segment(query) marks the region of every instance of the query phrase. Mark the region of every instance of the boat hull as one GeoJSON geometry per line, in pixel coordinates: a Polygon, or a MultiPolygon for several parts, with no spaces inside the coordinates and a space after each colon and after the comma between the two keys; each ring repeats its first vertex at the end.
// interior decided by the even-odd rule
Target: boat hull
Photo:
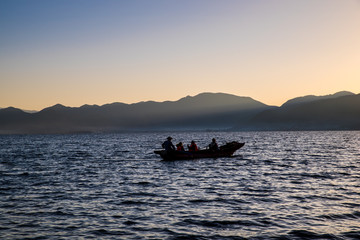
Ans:
{"type": "Polygon", "coordinates": [[[187,160],[205,158],[212,158],[231,157],[235,152],[236,151],[245,145],[245,143],[233,142],[232,142],[219,147],[219,150],[213,151],[215,150],[204,149],[206,150],[192,151],[193,152],[187,151],[170,151],[160,150],[154,151],[154,153],[159,154],[162,158],[162,159],[167,161],[178,160],[187,160]]]}

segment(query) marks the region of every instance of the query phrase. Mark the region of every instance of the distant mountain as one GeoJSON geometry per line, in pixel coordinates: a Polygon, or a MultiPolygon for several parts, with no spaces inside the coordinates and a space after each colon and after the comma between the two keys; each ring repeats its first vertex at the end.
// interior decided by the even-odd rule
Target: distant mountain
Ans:
{"type": "Polygon", "coordinates": [[[23,124],[29,120],[30,114],[23,111],[19,109],[11,107],[8,108],[0,109],[0,133],[5,134],[22,133],[24,129],[27,127],[23,124]],[[13,127],[16,126],[16,128],[13,127]]]}
{"type": "Polygon", "coordinates": [[[263,111],[252,118],[248,123],[243,126],[238,126],[237,129],[245,130],[360,130],[360,95],[350,94],[339,94],[339,97],[326,97],[314,98],[319,100],[299,102],[295,104],[286,104],[281,107],[263,111]]]}
{"type": "Polygon", "coordinates": [[[3,124],[7,122],[11,122],[19,120],[21,120],[22,118],[26,118],[30,115],[19,109],[12,107],[7,107],[9,108],[0,109],[0,124],[3,124]]]}
{"type": "Polygon", "coordinates": [[[97,132],[149,130],[188,130],[192,129],[201,130],[210,130],[227,129],[239,123],[246,122],[256,114],[271,107],[250,98],[221,93],[203,93],[193,97],[189,96],[176,101],[155,102],[151,101],[132,104],[117,103],[107,104],[102,106],[92,105],[87,105],[77,108],[66,107],[59,104],[44,109],[35,113],[27,113],[18,109],[10,108],[0,110],[0,133],[63,133],[86,132],[97,132]]]}
{"type": "Polygon", "coordinates": [[[221,93],[204,93],[194,96],[188,96],[175,101],[156,102],[152,101],[131,104],[119,103],[106,104],[102,106],[94,105],[86,105],[76,108],[68,107],[58,104],[34,113],[30,113],[11,107],[0,110],[0,134],[66,133],[95,132],[142,131],[195,130],[224,130],[228,129],[237,130],[334,130],[360,130],[360,96],[349,92],[340,92],[332,95],[322,96],[306,96],[290,100],[280,107],[275,107],[266,105],[249,97],[242,97],[221,93]]]}
{"type": "MultiPolygon", "coordinates": [[[[34,110],[30,110],[18,109],[24,112],[31,113],[35,113],[38,111],[34,110]]],[[[0,106],[0,110],[3,109],[5,108],[1,108],[0,106]]]]}
{"type": "Polygon", "coordinates": [[[336,98],[344,96],[356,95],[354,93],[346,91],[342,91],[340,92],[336,92],[338,93],[323,96],[307,95],[308,96],[299,97],[289,100],[282,105],[281,107],[287,107],[291,105],[297,104],[301,104],[318,100],[323,100],[332,98],[336,98]]]}
{"type": "Polygon", "coordinates": [[[29,113],[35,113],[39,111],[33,110],[28,110],[20,109],[23,111],[29,113]]]}

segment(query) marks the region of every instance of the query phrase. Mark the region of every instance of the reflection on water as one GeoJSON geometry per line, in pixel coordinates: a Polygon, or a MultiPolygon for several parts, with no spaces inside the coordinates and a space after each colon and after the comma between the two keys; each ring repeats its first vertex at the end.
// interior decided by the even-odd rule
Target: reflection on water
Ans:
{"type": "Polygon", "coordinates": [[[0,234],[3,239],[26,238],[42,239],[55,238],[161,239],[360,239],[360,132],[231,132],[211,133],[205,132],[187,133],[171,133],[175,143],[179,141],[187,143],[194,139],[200,147],[206,147],[214,136],[220,144],[234,140],[246,142],[245,146],[237,152],[233,158],[208,159],[168,162],[162,162],[154,152],[170,133],[67,135],[0,136],[0,234]]]}

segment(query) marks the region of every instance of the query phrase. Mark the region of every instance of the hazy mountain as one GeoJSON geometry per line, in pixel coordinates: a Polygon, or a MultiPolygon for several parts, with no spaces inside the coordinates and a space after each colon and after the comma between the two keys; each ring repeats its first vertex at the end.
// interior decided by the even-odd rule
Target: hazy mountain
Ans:
{"type": "Polygon", "coordinates": [[[26,129],[26,122],[29,120],[30,114],[23,111],[19,109],[11,107],[8,108],[0,109],[0,133],[6,134],[17,133],[22,133],[24,129],[25,127],[26,129]]]}
{"type": "Polygon", "coordinates": [[[249,121],[246,125],[237,127],[238,129],[257,130],[360,130],[360,95],[345,94],[345,96],[322,98],[320,100],[306,101],[304,103],[290,104],[274,109],[264,111],[258,114],[249,121]]]}
{"type": "Polygon", "coordinates": [[[141,130],[180,130],[197,129],[201,130],[210,129],[227,129],[239,123],[247,121],[256,114],[270,107],[260,102],[254,100],[248,97],[241,97],[233,95],[220,93],[203,93],[193,97],[189,96],[176,101],[156,102],[151,101],[132,104],[117,103],[107,104],[102,106],[92,105],[87,105],[77,108],[66,107],[59,104],[44,109],[38,112],[30,114],[17,109],[4,109],[0,110],[0,133],[56,133],[89,132],[124,131],[141,130]]]}
{"type": "Polygon", "coordinates": [[[28,110],[20,109],[23,111],[27,113],[35,113],[39,111],[33,110],[28,110]]]}
{"type": "MultiPolygon", "coordinates": [[[[39,111],[34,110],[30,110],[18,109],[20,110],[27,113],[35,113],[39,111]]],[[[1,108],[0,106],[0,110],[3,109],[5,108],[1,108]]]]}
{"type": "Polygon", "coordinates": [[[20,120],[28,117],[30,115],[19,109],[12,107],[7,107],[9,108],[0,109],[0,124],[4,124],[8,122],[12,122],[20,120]]]}
{"type": "Polygon", "coordinates": [[[323,96],[307,95],[308,96],[299,97],[292,99],[291,99],[284,103],[281,107],[287,107],[291,105],[310,102],[318,100],[323,100],[332,98],[336,98],[344,96],[354,95],[354,93],[346,91],[342,91],[340,92],[336,92],[338,93],[323,96]]]}
{"type": "Polygon", "coordinates": [[[94,105],[86,105],[76,108],[68,107],[58,104],[35,113],[28,113],[16,108],[11,108],[0,109],[0,134],[31,133],[60,133],[93,132],[171,130],[222,130],[226,129],[241,130],[360,130],[360,96],[349,92],[340,92],[332,95],[322,96],[306,96],[290,100],[280,107],[271,107],[250,98],[220,93],[203,93],[193,97],[188,96],[176,101],[155,102],[151,101],[131,104],[117,103],[107,104],[102,106],[94,105]]]}

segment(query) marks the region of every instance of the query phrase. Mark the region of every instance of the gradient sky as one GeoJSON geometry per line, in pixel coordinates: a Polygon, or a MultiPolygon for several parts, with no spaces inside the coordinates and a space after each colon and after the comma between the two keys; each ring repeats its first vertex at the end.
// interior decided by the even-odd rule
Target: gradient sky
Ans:
{"type": "Polygon", "coordinates": [[[29,110],[38,110],[58,103],[75,107],[85,104],[103,104],[115,102],[131,103],[150,100],[160,101],[175,100],[188,95],[195,95],[202,92],[221,92],[250,97],[270,105],[280,105],[290,98],[311,94],[324,95],[344,90],[360,93],[360,0],[354,0],[211,0],[73,0],[0,0],[0,107],[12,106],[29,110]]]}

